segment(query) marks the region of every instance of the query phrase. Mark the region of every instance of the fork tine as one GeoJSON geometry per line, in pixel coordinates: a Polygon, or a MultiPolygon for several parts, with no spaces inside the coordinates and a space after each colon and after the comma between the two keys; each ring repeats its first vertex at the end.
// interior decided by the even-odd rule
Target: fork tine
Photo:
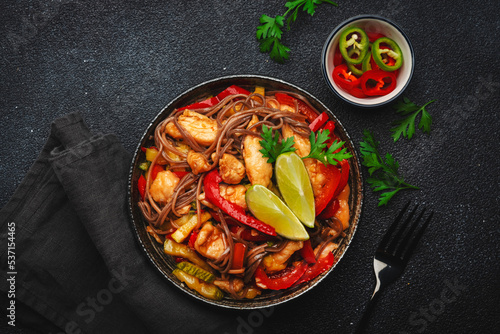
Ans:
{"type": "Polygon", "coordinates": [[[418,216],[409,226],[405,227],[404,233],[402,237],[397,239],[401,241],[399,241],[399,243],[394,252],[394,255],[402,259],[403,257],[402,255],[405,250],[407,247],[411,238],[414,233],[414,232],[421,220],[426,210],[425,207],[420,213],[418,216]]]}
{"type": "Polygon", "coordinates": [[[431,212],[427,219],[422,225],[414,237],[409,243],[409,245],[404,252],[403,252],[401,257],[404,262],[407,262],[409,259],[418,242],[421,238],[425,230],[429,224],[435,212],[431,212]]]}
{"type": "Polygon", "coordinates": [[[409,200],[407,203],[398,215],[385,234],[379,245],[378,249],[386,249],[391,239],[391,237],[403,216],[410,204],[409,200]]]}
{"type": "Polygon", "coordinates": [[[405,229],[408,225],[415,214],[418,208],[417,204],[412,211],[411,211],[406,219],[403,223],[399,224],[397,231],[394,235],[388,246],[386,251],[390,254],[394,254],[396,247],[400,242],[403,233],[405,229]]]}

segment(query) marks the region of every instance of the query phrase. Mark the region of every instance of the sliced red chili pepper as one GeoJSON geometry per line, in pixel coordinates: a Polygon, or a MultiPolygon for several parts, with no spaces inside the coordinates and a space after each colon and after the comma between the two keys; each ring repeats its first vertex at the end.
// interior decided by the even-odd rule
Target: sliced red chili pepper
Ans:
{"type": "Polygon", "coordinates": [[[142,174],[138,180],[137,184],[138,190],[140,194],[143,201],[144,201],[145,194],[146,188],[146,180],[144,176],[142,174]]]}
{"type": "Polygon", "coordinates": [[[369,42],[373,43],[376,40],[383,37],[387,37],[383,34],[379,33],[367,32],[367,35],[369,39],[369,42]]]}
{"type": "Polygon", "coordinates": [[[316,263],[316,259],[310,240],[305,240],[307,241],[304,241],[302,249],[301,248],[300,253],[303,259],[308,263],[316,263]]]}
{"type": "Polygon", "coordinates": [[[243,268],[245,254],[247,246],[245,244],[241,243],[236,243],[234,244],[234,248],[233,259],[231,269],[239,269],[243,268]]]}
{"type": "Polygon", "coordinates": [[[322,112],[317,118],[310,123],[309,128],[314,132],[318,131],[329,119],[329,117],[327,113],[326,112],[322,112]]]}
{"type": "Polygon", "coordinates": [[[382,70],[371,70],[364,73],[360,79],[361,83],[361,88],[366,95],[371,96],[380,96],[387,95],[395,89],[397,84],[397,80],[395,74],[392,72],[386,72],[382,70]]]}
{"type": "Polygon", "coordinates": [[[277,290],[286,289],[293,285],[298,280],[302,277],[308,268],[302,261],[301,263],[296,266],[289,267],[275,274],[268,276],[263,269],[259,266],[256,271],[255,274],[256,281],[260,282],[269,289],[273,290],[277,290]]]}
{"type": "Polygon", "coordinates": [[[349,91],[350,94],[355,97],[360,98],[366,98],[367,96],[360,87],[354,87],[353,89],[349,91]]]}
{"type": "Polygon", "coordinates": [[[345,62],[345,61],[340,51],[340,49],[338,46],[335,50],[334,54],[333,61],[334,66],[338,66],[345,62]]]}
{"type": "Polygon", "coordinates": [[[342,64],[342,65],[335,67],[332,74],[333,79],[336,84],[340,87],[348,92],[349,92],[355,87],[359,86],[360,82],[358,78],[353,75],[352,74],[348,69],[346,64],[342,64]]]}
{"type": "Polygon", "coordinates": [[[297,99],[287,94],[281,93],[276,93],[275,96],[279,103],[282,104],[286,104],[295,107],[295,103],[297,103],[298,111],[301,114],[307,117],[307,122],[312,123],[318,116],[318,114],[308,105],[303,101],[299,99],[297,99]]]}
{"type": "Polygon", "coordinates": [[[340,180],[341,175],[337,167],[332,165],[325,166],[324,164],[318,162],[319,173],[324,175],[326,179],[326,183],[321,190],[317,191],[317,196],[315,196],[315,203],[316,215],[320,214],[331,200],[334,194],[340,180]]]}
{"type": "Polygon", "coordinates": [[[246,95],[250,95],[250,92],[240,87],[235,85],[231,85],[223,91],[217,95],[217,97],[219,100],[220,101],[224,99],[226,97],[230,95],[242,94],[246,95]]]}
{"type": "Polygon", "coordinates": [[[147,150],[145,147],[141,147],[141,151],[145,153],[146,153],[146,149],[147,150]]]}
{"type": "Polygon", "coordinates": [[[334,263],[335,259],[333,253],[328,253],[328,255],[321,258],[317,261],[317,263],[312,266],[308,266],[306,270],[302,276],[293,284],[296,285],[306,282],[314,278],[331,268],[334,263]]]}
{"type": "Polygon", "coordinates": [[[241,207],[224,199],[220,194],[219,185],[222,180],[217,169],[214,169],[206,175],[203,181],[206,198],[208,201],[219,208],[227,214],[240,222],[257,230],[266,234],[274,236],[277,235],[275,229],[271,226],[251,216],[245,214],[245,210],[241,207]]]}

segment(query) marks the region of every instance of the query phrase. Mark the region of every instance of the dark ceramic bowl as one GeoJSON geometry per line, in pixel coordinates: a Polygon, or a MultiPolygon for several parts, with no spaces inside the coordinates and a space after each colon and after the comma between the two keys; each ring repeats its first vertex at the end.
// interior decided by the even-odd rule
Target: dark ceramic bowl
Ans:
{"type": "Polygon", "coordinates": [[[131,221],[139,242],[154,266],[175,286],[196,299],[218,306],[236,309],[253,309],[267,307],[285,302],[299,296],[314,287],[332,271],[347,249],[352,239],[360,217],[361,212],[363,192],[360,166],[354,145],[341,123],[329,109],[309,93],[295,86],[284,81],[267,77],[251,75],[236,75],[207,81],[188,90],[175,99],[159,112],[145,131],[135,151],[129,175],[129,194],[128,203],[131,221]],[[137,203],[140,197],[137,187],[137,181],[141,174],[138,164],[146,159],[140,148],[154,144],[150,138],[154,133],[155,127],[175,109],[217,94],[232,84],[237,85],[252,91],[256,85],[263,86],[268,90],[284,90],[299,93],[306,97],[313,106],[319,111],[326,111],[337,124],[335,131],[339,138],[346,142],[346,146],[353,156],[350,160],[350,173],[349,184],[351,188],[351,193],[349,202],[351,214],[349,228],[346,232],[346,236],[340,242],[340,246],[335,252],[336,263],[330,270],[310,281],[283,291],[265,291],[259,296],[252,300],[237,300],[225,298],[220,301],[211,300],[199,295],[179,281],[172,273],[176,263],[172,257],[164,254],[163,249],[146,231],[147,223],[143,218],[137,203]]]}
{"type": "Polygon", "coordinates": [[[324,45],[321,57],[321,65],[324,78],[329,88],[340,98],[346,102],[354,106],[367,108],[380,107],[392,102],[406,89],[413,75],[415,63],[413,48],[408,37],[398,25],[384,17],[373,15],[360,15],[349,19],[341,23],[331,32],[324,45]],[[332,72],[335,67],[333,63],[334,55],[339,43],[339,38],[342,31],[349,27],[358,27],[362,28],[368,33],[380,33],[394,40],[400,47],[402,51],[404,60],[397,77],[397,85],[393,92],[386,95],[361,98],[355,97],[338,86],[333,79],[332,72]]]}

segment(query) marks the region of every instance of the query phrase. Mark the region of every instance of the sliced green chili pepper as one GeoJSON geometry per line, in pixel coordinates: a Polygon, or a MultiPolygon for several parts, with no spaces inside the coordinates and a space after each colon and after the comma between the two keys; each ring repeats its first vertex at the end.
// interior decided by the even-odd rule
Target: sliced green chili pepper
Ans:
{"type": "Polygon", "coordinates": [[[369,45],[369,40],[367,35],[363,29],[356,27],[352,27],[346,29],[341,33],[339,43],[340,52],[347,63],[356,64],[361,64],[365,56],[368,51],[369,45]],[[353,55],[357,55],[357,58],[352,57],[353,55]]]}
{"type": "MultiPolygon", "coordinates": [[[[362,75],[364,71],[362,69],[361,64],[354,65],[354,64],[347,62],[347,66],[350,71],[356,76],[358,76],[358,77],[362,75]]],[[[357,49],[352,49],[348,51],[348,54],[351,58],[354,53],[357,53],[359,57],[359,50],[357,49]]],[[[370,53],[368,52],[365,54],[367,55],[370,53]]]]}
{"type": "Polygon", "coordinates": [[[372,48],[372,55],[375,62],[379,67],[381,69],[389,72],[394,71],[400,68],[403,62],[403,54],[398,44],[393,40],[387,37],[383,37],[378,39],[373,43],[372,48]],[[390,60],[391,58],[394,60],[394,64],[391,64],[390,60]],[[382,44],[386,45],[388,48],[382,46],[382,44]]]}
{"type": "Polygon", "coordinates": [[[369,50],[364,58],[362,62],[362,71],[363,73],[369,70],[372,70],[371,61],[372,56],[371,51],[372,47],[372,43],[370,43],[369,48],[369,50]]]}

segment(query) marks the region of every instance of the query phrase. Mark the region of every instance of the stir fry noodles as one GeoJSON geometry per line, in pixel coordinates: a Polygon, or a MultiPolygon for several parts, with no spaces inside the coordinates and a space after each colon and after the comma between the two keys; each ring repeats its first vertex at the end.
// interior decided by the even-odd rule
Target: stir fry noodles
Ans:
{"type": "Polygon", "coordinates": [[[302,95],[283,91],[266,91],[264,87],[255,87],[253,93],[237,86],[230,86],[216,96],[175,110],[156,127],[149,147],[143,147],[139,168],[143,171],[137,183],[141,198],[138,205],[147,224],[147,230],[154,240],[163,245],[165,254],[173,257],[178,264],[173,274],[190,288],[206,298],[217,300],[224,298],[252,299],[268,290],[287,289],[312,279],[329,269],[335,261],[333,253],[349,224],[349,162],[350,154],[335,134],[335,122],[330,120],[327,114],[316,111],[302,95]]]}

